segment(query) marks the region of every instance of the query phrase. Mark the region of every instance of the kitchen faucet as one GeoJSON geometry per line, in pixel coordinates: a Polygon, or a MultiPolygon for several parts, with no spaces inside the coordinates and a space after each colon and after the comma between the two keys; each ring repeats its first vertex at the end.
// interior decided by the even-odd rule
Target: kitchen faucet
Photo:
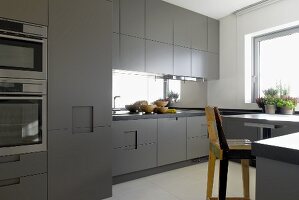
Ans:
{"type": "Polygon", "coordinates": [[[113,107],[114,110],[115,108],[115,102],[117,98],[120,98],[120,96],[114,96],[113,107]]]}

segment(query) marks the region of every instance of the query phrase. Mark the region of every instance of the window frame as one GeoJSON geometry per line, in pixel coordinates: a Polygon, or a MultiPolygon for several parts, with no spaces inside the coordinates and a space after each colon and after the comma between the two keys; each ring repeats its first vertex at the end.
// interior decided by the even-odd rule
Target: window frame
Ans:
{"type": "Polygon", "coordinates": [[[253,54],[252,61],[252,66],[251,85],[251,90],[252,102],[256,102],[255,101],[256,98],[260,97],[260,61],[260,42],[267,40],[276,39],[274,38],[282,37],[296,33],[299,33],[299,26],[288,28],[281,30],[253,37],[253,41],[252,56],[253,54]]]}

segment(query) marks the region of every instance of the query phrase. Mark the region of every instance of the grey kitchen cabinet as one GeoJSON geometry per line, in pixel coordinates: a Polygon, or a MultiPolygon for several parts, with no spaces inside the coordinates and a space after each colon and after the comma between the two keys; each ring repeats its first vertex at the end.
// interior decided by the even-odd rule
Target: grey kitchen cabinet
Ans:
{"type": "Polygon", "coordinates": [[[93,200],[106,198],[112,195],[111,166],[112,151],[111,148],[111,134],[109,128],[102,127],[104,128],[95,128],[94,133],[79,133],[75,134],[71,132],[65,133],[65,131],[49,134],[48,139],[49,144],[48,153],[48,190],[49,200],[61,200],[70,199],[77,200],[88,199],[93,200]]]}
{"type": "Polygon", "coordinates": [[[191,36],[192,35],[191,32],[192,25],[191,18],[191,12],[187,10],[180,7],[176,7],[175,9],[174,20],[174,34],[173,32],[174,38],[174,45],[183,46],[181,47],[191,48],[192,39],[191,36]]]}
{"type": "Polygon", "coordinates": [[[187,120],[187,159],[192,159],[201,157],[206,156],[209,154],[209,142],[207,129],[207,125],[205,116],[198,116],[194,117],[188,117],[187,120]]]}
{"type": "Polygon", "coordinates": [[[274,137],[281,136],[294,133],[299,132],[299,125],[285,125],[287,126],[283,126],[275,129],[271,129],[271,137],[274,137]]]}
{"type": "Polygon", "coordinates": [[[208,51],[214,53],[219,53],[219,21],[211,18],[208,18],[208,51]]]}
{"type": "Polygon", "coordinates": [[[146,40],[146,72],[161,74],[173,74],[173,45],[156,42],[148,40],[146,40]]]}
{"type": "Polygon", "coordinates": [[[207,55],[208,53],[208,60],[207,73],[208,71],[207,78],[209,80],[215,80],[219,79],[219,55],[217,54],[212,53],[208,52],[207,55]]]}
{"type": "Polygon", "coordinates": [[[146,18],[145,16],[146,22],[146,39],[172,44],[173,44],[173,13],[175,6],[160,0],[146,0],[146,18]]]}
{"type": "Polygon", "coordinates": [[[191,73],[191,49],[178,46],[174,46],[174,74],[176,75],[189,76],[193,75],[191,73]]]}
{"type": "Polygon", "coordinates": [[[253,127],[245,126],[245,120],[232,119],[227,117],[223,117],[223,124],[224,132],[226,136],[227,139],[248,139],[252,141],[255,141],[259,139],[258,134],[259,136],[259,129],[255,127],[253,127]]]}
{"type": "Polygon", "coordinates": [[[182,161],[186,160],[186,145],[187,141],[186,136],[186,118],[164,118],[162,119],[158,119],[158,166],[161,166],[182,161]]]}
{"type": "Polygon", "coordinates": [[[73,129],[72,115],[75,108],[83,106],[90,108],[92,116],[92,125],[95,127],[107,126],[111,125],[111,116],[112,76],[112,2],[101,0],[92,0],[87,4],[82,0],[72,2],[71,5],[68,1],[50,0],[49,31],[49,58],[48,81],[48,130],[56,130],[73,129]]]}
{"type": "Polygon", "coordinates": [[[112,168],[112,172],[113,176],[120,175],[136,171],[152,168],[157,166],[157,119],[141,119],[139,120],[113,121],[112,126],[113,159],[112,168]]]}
{"type": "Polygon", "coordinates": [[[145,70],[145,40],[143,39],[138,38],[124,35],[120,35],[120,62],[119,69],[121,69],[131,71],[135,71],[144,72],[145,70]]]}
{"type": "Polygon", "coordinates": [[[0,7],[0,17],[17,20],[32,23],[43,25],[48,25],[48,0],[28,0],[24,1],[14,0],[1,0],[0,7]]]}
{"type": "Polygon", "coordinates": [[[8,156],[0,157],[0,180],[7,180],[19,177],[29,176],[32,175],[46,173],[47,171],[47,152],[36,152],[38,153],[33,153],[17,155],[8,156]]]}
{"type": "Polygon", "coordinates": [[[120,34],[114,33],[113,32],[112,43],[112,68],[115,69],[120,69],[120,34]]]}
{"type": "Polygon", "coordinates": [[[138,37],[143,38],[145,37],[145,0],[120,0],[120,33],[138,37]]]}
{"type": "Polygon", "coordinates": [[[47,200],[47,175],[45,172],[44,174],[40,174],[31,176],[21,177],[17,177],[12,179],[0,180],[0,195],[1,199],[10,200],[47,200]]]}
{"type": "Polygon", "coordinates": [[[208,38],[207,17],[199,14],[197,13],[192,13],[191,20],[192,25],[191,28],[190,35],[191,33],[191,47],[194,49],[207,51],[208,47],[208,38]]]}
{"type": "Polygon", "coordinates": [[[192,75],[193,77],[197,77],[206,78],[208,75],[208,53],[206,52],[193,49],[192,50],[192,75]]]}
{"type": "Polygon", "coordinates": [[[120,0],[114,0],[112,1],[113,3],[113,32],[115,33],[119,33],[120,31],[120,0]]]}

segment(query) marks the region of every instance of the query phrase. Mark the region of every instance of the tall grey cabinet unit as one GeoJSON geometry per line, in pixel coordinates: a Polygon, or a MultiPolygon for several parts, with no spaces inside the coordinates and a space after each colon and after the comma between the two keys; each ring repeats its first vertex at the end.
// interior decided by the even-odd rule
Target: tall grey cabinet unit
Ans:
{"type": "Polygon", "coordinates": [[[119,33],[120,31],[120,14],[119,16],[120,10],[120,0],[112,0],[113,4],[113,32],[115,33],[119,33]]]}
{"type": "Polygon", "coordinates": [[[209,52],[218,54],[219,52],[219,21],[211,18],[208,18],[208,50],[209,52]]]}
{"type": "Polygon", "coordinates": [[[209,154],[209,142],[207,129],[207,125],[205,116],[199,116],[195,117],[188,117],[187,120],[187,159],[192,159],[201,157],[206,156],[209,154]]]}
{"type": "Polygon", "coordinates": [[[144,38],[145,34],[145,0],[120,0],[120,33],[141,38],[144,38]]]}
{"type": "Polygon", "coordinates": [[[0,17],[17,20],[43,25],[48,25],[48,0],[28,0],[24,1],[16,0],[1,0],[0,7],[0,17]]]}
{"type": "Polygon", "coordinates": [[[91,0],[87,3],[83,0],[72,1],[50,0],[49,5],[49,90],[48,105],[49,109],[48,118],[48,190],[49,200],[63,200],[67,199],[80,200],[84,199],[95,200],[111,196],[111,123],[112,59],[112,2],[104,0],[91,0]]]}
{"type": "Polygon", "coordinates": [[[186,118],[181,118],[175,117],[177,118],[168,118],[158,119],[158,166],[166,165],[169,164],[186,160],[186,118]]]}

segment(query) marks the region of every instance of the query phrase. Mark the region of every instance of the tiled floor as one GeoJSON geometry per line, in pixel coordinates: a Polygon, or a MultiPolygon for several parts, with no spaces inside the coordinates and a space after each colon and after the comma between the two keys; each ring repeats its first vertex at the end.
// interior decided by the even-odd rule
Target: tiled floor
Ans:
{"type": "MultiPolygon", "coordinates": [[[[179,169],[151,176],[131,181],[119,184],[113,186],[113,197],[105,200],[205,200],[206,185],[207,163],[199,164],[179,169]]],[[[242,184],[241,167],[239,164],[230,162],[229,166],[228,183],[227,196],[242,196],[242,184]]],[[[250,193],[252,200],[254,200],[255,188],[255,169],[250,167],[250,193]]],[[[218,185],[218,164],[217,162],[214,186],[214,195],[217,195],[218,185]]]]}

